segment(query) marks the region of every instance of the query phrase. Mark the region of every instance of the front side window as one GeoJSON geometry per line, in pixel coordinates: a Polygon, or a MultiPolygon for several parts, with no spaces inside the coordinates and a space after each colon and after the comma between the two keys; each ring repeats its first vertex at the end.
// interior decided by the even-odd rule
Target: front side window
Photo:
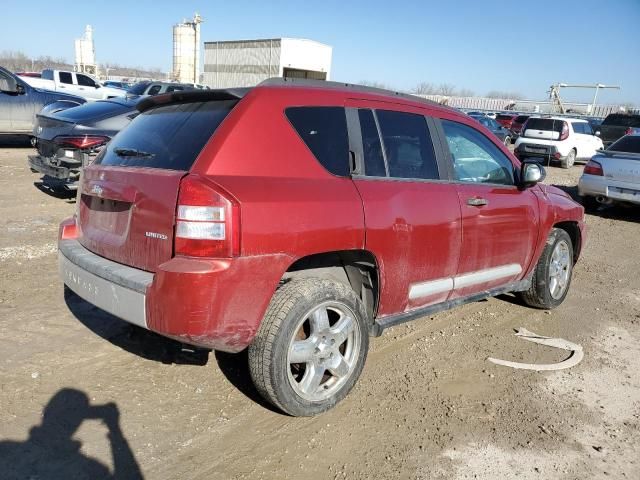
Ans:
{"type": "Polygon", "coordinates": [[[160,85],[154,85],[149,89],[148,94],[149,95],[156,95],[160,91],[161,87],[160,85]]]}
{"type": "Polygon", "coordinates": [[[91,87],[95,87],[96,85],[94,81],[90,78],[84,75],[78,74],[75,76],[77,77],[78,85],[91,87]]]}
{"type": "Polygon", "coordinates": [[[341,107],[315,107],[291,107],[286,109],[285,114],[292,126],[319,162],[332,174],[340,176],[346,176],[350,175],[349,156],[349,144],[345,109],[341,107]]]}
{"type": "Polygon", "coordinates": [[[395,111],[383,110],[376,110],[376,114],[380,128],[390,177],[416,179],[439,179],[439,174],[433,145],[425,117],[421,115],[395,111]]]}
{"type": "Polygon", "coordinates": [[[443,120],[442,124],[453,163],[455,180],[462,182],[485,183],[507,185],[515,185],[513,165],[506,155],[491,141],[477,130],[461,123],[443,120]]]}
{"type": "Polygon", "coordinates": [[[61,83],[68,84],[73,84],[72,75],[70,72],[59,72],[59,79],[61,83]]]}

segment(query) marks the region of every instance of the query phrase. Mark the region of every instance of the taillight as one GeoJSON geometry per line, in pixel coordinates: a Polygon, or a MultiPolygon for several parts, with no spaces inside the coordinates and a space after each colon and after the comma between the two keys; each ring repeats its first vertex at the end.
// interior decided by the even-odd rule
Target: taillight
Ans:
{"type": "Polygon", "coordinates": [[[61,146],[67,146],[76,148],[80,149],[93,148],[104,144],[108,142],[110,138],[103,136],[94,136],[85,135],[81,136],[58,136],[53,139],[55,143],[61,146]]]}
{"type": "Polygon", "coordinates": [[[562,129],[559,140],[562,140],[560,141],[567,139],[569,135],[569,130],[568,123],[563,121],[562,124],[562,129]]]}
{"type": "Polygon", "coordinates": [[[601,164],[598,162],[593,160],[589,160],[585,166],[584,171],[585,174],[600,176],[603,176],[603,170],[601,164]]]}
{"type": "Polygon", "coordinates": [[[61,222],[59,226],[58,240],[74,239],[78,237],[77,222],[76,216],[74,216],[66,219],[61,222]]]}
{"type": "Polygon", "coordinates": [[[175,243],[175,251],[177,255],[223,258],[237,256],[240,252],[240,224],[239,205],[230,195],[217,186],[199,176],[189,175],[181,181],[176,214],[175,243]]]}

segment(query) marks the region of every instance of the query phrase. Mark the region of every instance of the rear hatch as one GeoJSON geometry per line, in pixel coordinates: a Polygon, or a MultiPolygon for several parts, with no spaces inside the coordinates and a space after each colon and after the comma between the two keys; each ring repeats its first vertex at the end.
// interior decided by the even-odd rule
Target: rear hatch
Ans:
{"type": "Polygon", "coordinates": [[[545,118],[529,118],[523,127],[524,131],[523,136],[527,138],[532,138],[550,140],[559,140],[563,130],[563,126],[566,122],[560,120],[545,118]]]}
{"type": "Polygon", "coordinates": [[[155,271],[158,265],[172,258],[176,203],[181,179],[185,176],[209,139],[237,102],[229,95],[221,96],[222,100],[213,100],[217,96],[213,93],[208,96],[183,96],[188,99],[175,104],[173,95],[154,97],[157,103],[134,119],[129,126],[116,135],[96,159],[95,163],[85,169],[79,194],[78,223],[81,233],[79,242],[93,252],[114,261],[148,271],[155,271]]]}

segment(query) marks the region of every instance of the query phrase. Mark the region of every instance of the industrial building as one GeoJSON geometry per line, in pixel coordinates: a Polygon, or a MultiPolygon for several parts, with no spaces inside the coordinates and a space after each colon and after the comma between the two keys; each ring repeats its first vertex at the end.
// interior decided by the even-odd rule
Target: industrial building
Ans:
{"type": "Polygon", "coordinates": [[[204,64],[203,83],[212,88],[246,87],[253,86],[270,77],[303,78],[322,80],[329,80],[332,60],[332,47],[312,40],[288,38],[250,40],[204,42],[204,64]]]}
{"type": "Polygon", "coordinates": [[[97,66],[95,58],[95,51],[93,39],[93,33],[91,25],[86,25],[84,37],[75,40],[75,57],[74,70],[77,72],[86,73],[92,75],[97,75],[97,66]]]}
{"type": "Polygon", "coordinates": [[[197,12],[192,21],[183,20],[183,22],[173,26],[173,67],[171,75],[171,79],[182,83],[199,83],[200,71],[200,24],[203,20],[197,12]]]}

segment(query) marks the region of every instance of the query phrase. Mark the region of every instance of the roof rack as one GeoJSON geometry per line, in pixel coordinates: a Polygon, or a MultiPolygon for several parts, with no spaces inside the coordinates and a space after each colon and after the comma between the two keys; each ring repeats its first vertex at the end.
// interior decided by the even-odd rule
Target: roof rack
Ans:
{"type": "Polygon", "coordinates": [[[273,77],[263,81],[257,85],[257,87],[268,86],[294,86],[354,91],[353,92],[374,94],[403,99],[415,102],[419,102],[447,109],[453,108],[418,96],[396,91],[389,90],[380,88],[342,82],[307,79],[291,78],[273,77]]]}

